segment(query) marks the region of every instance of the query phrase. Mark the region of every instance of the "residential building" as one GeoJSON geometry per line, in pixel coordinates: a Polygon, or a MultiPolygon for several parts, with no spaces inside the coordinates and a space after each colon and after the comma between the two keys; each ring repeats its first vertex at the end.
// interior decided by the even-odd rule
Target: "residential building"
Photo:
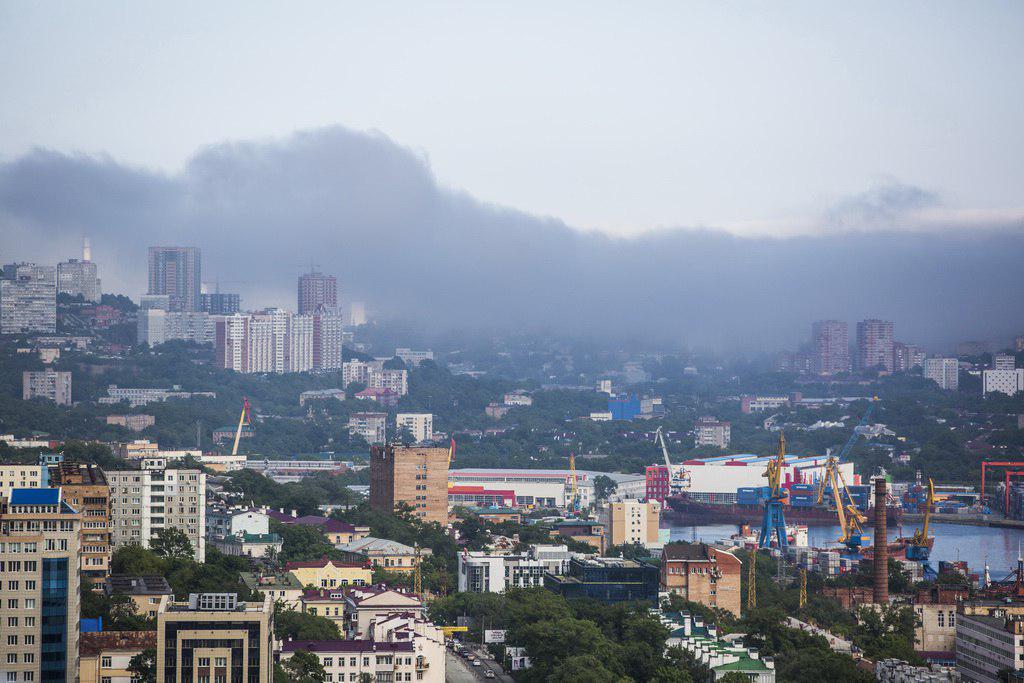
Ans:
{"type": "Polygon", "coordinates": [[[71,296],[82,296],[85,301],[97,303],[101,302],[101,286],[96,264],[90,260],[71,259],[57,264],[57,292],[71,296]]]}
{"type": "Polygon", "coordinates": [[[334,311],[338,310],[337,285],[336,276],[328,275],[311,270],[310,272],[300,275],[298,279],[297,296],[298,311],[300,315],[317,313],[323,309],[334,311]]]}
{"type": "Polygon", "coordinates": [[[342,630],[346,638],[355,639],[373,638],[373,624],[395,614],[403,614],[418,618],[425,617],[425,606],[418,595],[402,590],[391,589],[385,586],[368,585],[361,587],[354,587],[344,591],[345,606],[344,611],[345,619],[342,630]]]}
{"type": "Polygon", "coordinates": [[[414,642],[377,642],[366,640],[335,640],[331,641],[288,641],[284,643],[281,654],[282,662],[287,661],[298,651],[310,652],[316,656],[329,677],[327,681],[359,681],[363,680],[380,681],[402,680],[441,683],[445,680],[444,675],[443,643],[440,664],[435,671],[419,669],[426,660],[415,652],[414,642]]]}
{"type": "Polygon", "coordinates": [[[302,583],[291,572],[284,571],[271,573],[241,573],[240,577],[242,581],[249,589],[269,598],[275,603],[280,603],[288,609],[301,610],[301,598],[305,589],[302,583]]]}
{"type": "Polygon", "coordinates": [[[744,395],[740,397],[740,402],[741,412],[748,414],[756,412],[776,411],[780,408],[799,404],[802,397],[799,392],[794,392],[788,395],[753,396],[749,395],[744,395]]]}
{"type": "Polygon", "coordinates": [[[361,436],[370,445],[384,444],[386,439],[387,412],[360,412],[351,414],[348,423],[349,434],[361,436]]]}
{"type": "Polygon", "coordinates": [[[741,561],[730,553],[702,543],[670,543],[664,546],[661,556],[660,583],[662,591],[678,594],[686,600],[729,611],[736,616],[740,616],[741,598],[741,561]]]}
{"type": "Polygon", "coordinates": [[[335,546],[338,550],[351,555],[353,561],[368,563],[375,568],[380,568],[389,572],[406,573],[414,571],[420,556],[429,555],[432,551],[428,548],[422,548],[418,549],[395,541],[368,536],[363,538],[335,546]]]}
{"type": "Polygon", "coordinates": [[[72,373],[65,371],[44,370],[42,371],[23,371],[22,376],[23,381],[22,394],[23,400],[42,399],[53,402],[59,405],[72,405],[72,373]]]}
{"type": "Polygon", "coordinates": [[[390,445],[386,446],[374,446],[371,450],[371,477],[370,504],[374,509],[390,511],[402,503],[412,508],[414,515],[424,521],[445,524],[448,516],[447,493],[449,450],[444,448],[406,447],[390,445]]]}
{"type": "Polygon", "coordinates": [[[136,432],[141,431],[155,424],[155,416],[147,414],[124,414],[122,415],[110,415],[106,416],[105,421],[107,425],[120,426],[136,432]]]}
{"type": "Polygon", "coordinates": [[[354,394],[355,400],[366,400],[375,402],[386,407],[392,407],[396,406],[399,400],[399,395],[390,389],[372,388],[367,388],[354,394]]]}
{"type": "Polygon", "coordinates": [[[299,611],[329,619],[334,622],[341,634],[345,635],[345,622],[346,618],[345,609],[346,604],[345,599],[346,594],[344,586],[335,588],[306,588],[301,592],[299,611]]]}
{"type": "Polygon", "coordinates": [[[775,683],[775,665],[773,658],[762,658],[757,650],[744,648],[735,641],[726,640],[720,637],[714,624],[704,622],[702,617],[685,612],[663,612],[659,611],[653,612],[669,632],[665,647],[679,647],[693,655],[699,664],[709,671],[706,681],[717,681],[735,672],[751,683],[775,683]]]}
{"type": "Polygon", "coordinates": [[[13,463],[0,463],[0,498],[8,498],[12,490],[19,488],[43,488],[48,487],[48,473],[44,466],[13,463]]]}
{"type": "Polygon", "coordinates": [[[78,683],[129,683],[137,678],[128,669],[131,659],[148,649],[155,649],[157,641],[157,631],[112,631],[108,632],[84,632],[80,633],[78,683]]]}
{"type": "Polygon", "coordinates": [[[887,373],[892,373],[894,368],[893,363],[894,327],[893,322],[875,319],[868,319],[857,323],[857,365],[856,369],[861,371],[878,367],[887,373]]]}
{"type": "Polygon", "coordinates": [[[428,413],[398,413],[396,416],[396,433],[404,428],[408,429],[416,443],[420,443],[431,440],[433,435],[433,415],[428,413]]]}
{"type": "Polygon", "coordinates": [[[269,533],[269,515],[264,511],[246,506],[227,506],[215,504],[207,504],[205,518],[207,539],[223,538],[243,533],[250,534],[264,534],[269,533]]]}
{"type": "Polygon", "coordinates": [[[143,461],[141,470],[110,471],[106,473],[110,487],[112,544],[114,548],[134,543],[148,548],[152,539],[164,528],[176,528],[184,532],[193,547],[195,560],[202,563],[205,559],[205,546],[206,474],[199,470],[185,469],[166,469],[166,461],[158,458],[143,461]]]}
{"type": "MultiPolygon", "coordinates": [[[[498,420],[502,419],[511,410],[511,406],[501,403],[491,402],[485,408],[485,414],[489,417],[498,420]]],[[[609,412],[608,414],[608,420],[612,419],[609,412]]]]}
{"type": "Polygon", "coordinates": [[[340,321],[335,315],[327,313],[296,315],[282,309],[267,309],[261,312],[220,316],[215,321],[214,341],[216,349],[216,362],[219,367],[245,373],[276,373],[336,370],[340,365],[342,343],[340,321]]]}
{"type": "Polygon", "coordinates": [[[956,632],[955,643],[956,665],[964,680],[973,683],[998,683],[1003,680],[1001,671],[1016,671],[1024,660],[1024,618],[1018,614],[1011,614],[997,607],[985,610],[966,610],[956,615],[956,632]]]}
{"type": "Polygon", "coordinates": [[[232,315],[237,313],[241,310],[240,301],[240,295],[235,293],[222,293],[218,291],[213,293],[200,293],[200,311],[213,315],[232,315]]]}
{"type": "Polygon", "coordinates": [[[572,519],[556,523],[554,527],[553,536],[573,539],[591,546],[596,550],[603,553],[605,549],[605,535],[604,524],[587,520],[572,519]]]}
{"type": "Polygon", "coordinates": [[[235,593],[190,594],[188,601],[167,603],[158,613],[157,628],[157,683],[175,683],[181,681],[244,681],[248,683],[273,683],[274,660],[273,603],[268,596],[261,602],[239,602],[235,593]]]}
{"type": "Polygon", "coordinates": [[[723,449],[727,448],[731,440],[731,424],[728,422],[720,421],[712,417],[703,417],[698,420],[695,425],[695,446],[699,447],[704,446],[709,446],[723,449]]]}
{"type": "Polygon", "coordinates": [[[417,366],[425,360],[434,361],[434,354],[432,350],[424,350],[420,351],[407,348],[397,348],[395,352],[395,356],[402,360],[408,366],[417,366]]]}
{"type": "Polygon", "coordinates": [[[383,360],[361,361],[363,360],[354,359],[343,363],[342,368],[343,385],[346,389],[352,382],[368,385],[371,371],[378,371],[383,369],[383,360]]]}
{"type": "Polygon", "coordinates": [[[156,458],[167,460],[175,460],[191,456],[199,461],[203,456],[203,452],[199,449],[166,450],[160,448],[159,444],[153,442],[147,439],[138,439],[128,442],[118,442],[113,445],[114,454],[122,459],[135,462],[156,458]]]}
{"type": "Polygon", "coordinates": [[[509,588],[516,587],[525,588],[544,586],[545,562],[530,557],[529,553],[513,554],[493,554],[481,551],[462,551],[458,557],[458,592],[482,592],[503,593],[509,588]]]}
{"type": "Polygon", "coordinates": [[[299,396],[299,403],[300,407],[304,407],[308,401],[317,401],[329,399],[344,401],[346,398],[345,392],[341,389],[325,389],[321,390],[311,390],[301,392],[299,396]]]}
{"type": "Polygon", "coordinates": [[[350,312],[349,323],[351,327],[356,327],[367,324],[368,316],[366,310],[365,302],[354,301],[350,303],[350,312]]]}
{"type": "Polygon", "coordinates": [[[937,357],[933,358],[927,358],[924,362],[924,376],[928,379],[934,380],[940,388],[946,390],[954,391],[958,389],[959,377],[959,361],[955,358],[948,358],[937,357]]]}
{"type": "Polygon", "coordinates": [[[814,371],[822,375],[834,375],[850,371],[848,324],[844,322],[835,320],[821,320],[813,323],[811,335],[812,351],[812,366],[814,371]]]}
{"type": "Polygon", "coordinates": [[[200,311],[201,277],[201,251],[195,247],[149,247],[149,264],[148,295],[166,295],[168,299],[168,311],[200,311]]]}
{"type": "Polygon", "coordinates": [[[65,461],[47,468],[50,486],[62,487],[64,500],[82,515],[80,546],[81,563],[80,568],[83,574],[93,579],[103,578],[109,572],[111,555],[110,490],[105,474],[97,464],[65,461]]]}
{"type": "Polygon", "coordinates": [[[287,525],[311,526],[321,531],[329,542],[334,545],[345,544],[366,537],[369,533],[369,526],[355,526],[335,519],[313,515],[302,516],[288,515],[272,510],[266,510],[267,514],[273,519],[287,525]]]}
{"type": "Polygon", "coordinates": [[[606,547],[627,544],[636,544],[645,545],[656,544],[658,539],[661,505],[657,500],[643,501],[632,499],[608,503],[602,510],[601,520],[604,525],[606,547]]]}
{"type": "Polygon", "coordinates": [[[126,596],[135,604],[136,612],[141,616],[148,619],[155,619],[161,608],[174,599],[173,591],[165,577],[158,575],[133,576],[125,575],[110,575],[103,582],[103,593],[109,598],[116,596],[126,596]]]}
{"type": "Polygon", "coordinates": [[[155,308],[151,309],[140,309],[136,315],[136,340],[138,344],[145,343],[152,347],[173,340],[189,341],[199,344],[213,344],[216,339],[216,325],[217,317],[201,311],[168,311],[155,308]]]}
{"type": "Polygon", "coordinates": [[[292,573],[304,587],[335,588],[346,586],[364,586],[372,583],[372,570],[367,562],[351,563],[339,562],[325,557],[318,560],[302,562],[290,562],[284,565],[284,569],[292,573]]]}
{"type": "Polygon", "coordinates": [[[170,297],[167,295],[149,294],[145,294],[139,296],[139,310],[146,310],[157,309],[166,311],[170,310],[170,297]]]}
{"type": "Polygon", "coordinates": [[[503,404],[507,406],[531,406],[533,401],[531,396],[521,392],[504,393],[503,400],[503,404]]]}
{"type": "Polygon", "coordinates": [[[920,347],[915,345],[898,342],[894,342],[894,372],[906,372],[917,367],[923,367],[926,357],[924,350],[920,347]]]}
{"type": "Polygon", "coordinates": [[[657,604],[659,584],[659,570],[657,565],[649,562],[616,558],[598,557],[583,559],[577,558],[571,559],[567,574],[559,576],[547,573],[544,578],[545,587],[567,598],[589,598],[608,603],[631,601],[645,601],[657,604]]]}
{"type": "Polygon", "coordinates": [[[982,372],[983,386],[983,395],[996,392],[1012,396],[1019,392],[1024,391],[1024,369],[1015,369],[1011,370],[985,370],[982,372]]]}
{"type": "Polygon", "coordinates": [[[957,611],[960,603],[968,597],[965,589],[944,588],[940,586],[934,586],[930,589],[920,590],[914,600],[913,606],[918,619],[915,635],[914,650],[929,661],[940,661],[945,662],[955,660],[956,631],[957,611]]]}
{"type": "Polygon", "coordinates": [[[78,683],[80,591],[80,536],[82,516],[65,501],[61,488],[18,489],[11,490],[7,501],[0,501],[0,560],[4,578],[3,630],[4,638],[0,640],[0,662],[6,681],[20,681],[78,683]]]}
{"type": "Polygon", "coordinates": [[[169,389],[149,388],[121,387],[117,385],[108,385],[108,396],[99,398],[98,402],[102,404],[115,404],[126,400],[133,409],[154,402],[163,402],[169,399],[190,399],[194,397],[201,397],[216,398],[216,392],[190,392],[182,391],[180,385],[175,385],[169,389]]]}
{"type": "Polygon", "coordinates": [[[280,553],[283,547],[283,540],[281,536],[275,533],[255,534],[241,532],[235,535],[210,540],[216,549],[226,555],[254,558],[275,557],[280,553]]]}
{"type": "Polygon", "coordinates": [[[379,370],[371,370],[368,379],[368,389],[387,389],[392,391],[400,397],[408,394],[408,371],[404,369],[383,369],[379,370]]]}
{"type": "Polygon", "coordinates": [[[5,264],[0,272],[0,334],[52,333],[56,332],[56,270],[54,266],[42,266],[30,263],[5,264]]]}
{"type": "Polygon", "coordinates": [[[1010,354],[995,354],[993,357],[991,370],[1014,370],[1016,367],[1016,359],[1014,355],[1010,354]]]}

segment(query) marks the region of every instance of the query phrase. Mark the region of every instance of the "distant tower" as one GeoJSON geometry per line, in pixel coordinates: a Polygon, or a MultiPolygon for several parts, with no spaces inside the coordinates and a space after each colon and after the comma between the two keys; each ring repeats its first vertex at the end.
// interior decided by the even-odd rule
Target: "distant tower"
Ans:
{"type": "Polygon", "coordinates": [[[813,323],[812,328],[813,365],[816,372],[823,375],[833,375],[849,371],[850,367],[849,358],[849,340],[847,323],[834,320],[822,320],[813,323]]]}
{"type": "Polygon", "coordinates": [[[324,274],[311,269],[310,272],[299,276],[297,293],[298,311],[300,315],[317,313],[324,309],[334,311],[338,308],[337,297],[337,279],[333,276],[324,274]]]}
{"type": "Polygon", "coordinates": [[[366,324],[367,320],[365,305],[363,302],[353,301],[350,305],[350,313],[349,324],[354,327],[366,324]]]}
{"type": "Polygon", "coordinates": [[[149,280],[148,295],[169,295],[169,311],[199,311],[201,302],[201,251],[195,247],[149,247],[149,280]]]}
{"type": "Polygon", "coordinates": [[[91,243],[88,237],[83,238],[83,262],[91,262],[91,243]]]}
{"type": "Polygon", "coordinates": [[[858,371],[879,367],[888,373],[892,373],[894,369],[894,322],[875,319],[869,319],[857,323],[857,351],[856,358],[858,371]]]}

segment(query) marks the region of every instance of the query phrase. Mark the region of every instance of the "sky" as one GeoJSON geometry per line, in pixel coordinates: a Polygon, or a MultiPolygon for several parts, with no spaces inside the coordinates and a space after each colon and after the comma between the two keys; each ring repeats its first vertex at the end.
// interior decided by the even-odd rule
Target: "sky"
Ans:
{"type": "Polygon", "coordinates": [[[929,2],[778,2],[518,3],[3,2],[0,9],[0,160],[13,160],[37,147],[68,153],[103,154],[125,164],[169,174],[180,172],[198,149],[230,140],[265,140],[331,125],[383,133],[427,160],[440,184],[495,204],[564,221],[575,229],[627,236],[679,226],[711,228],[747,235],[809,234],[836,227],[834,206],[892,184],[918,187],[930,198],[897,228],[929,228],[952,221],[969,226],[1024,218],[1024,153],[1024,4],[1017,2],[929,2]]]}
{"type": "Polygon", "coordinates": [[[796,3],[462,3],[8,3],[0,3],[0,261],[51,262],[79,254],[82,237],[90,237],[106,291],[144,294],[147,247],[158,243],[201,247],[204,282],[241,293],[245,308],[294,307],[295,279],[312,261],[339,278],[343,301],[364,300],[374,314],[414,321],[432,329],[500,329],[637,339],[738,351],[792,348],[806,340],[813,319],[894,319],[897,339],[942,351],[965,339],[1008,340],[1024,331],[1024,126],[1024,3],[796,3]]]}

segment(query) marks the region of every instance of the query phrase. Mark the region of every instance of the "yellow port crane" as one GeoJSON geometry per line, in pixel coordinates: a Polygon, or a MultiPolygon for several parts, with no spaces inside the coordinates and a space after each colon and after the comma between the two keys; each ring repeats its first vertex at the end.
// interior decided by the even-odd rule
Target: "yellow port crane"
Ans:
{"type": "Polygon", "coordinates": [[[756,595],[756,571],[757,549],[752,549],[748,556],[748,576],[747,607],[748,611],[755,609],[757,604],[756,595]]]}
{"type": "Polygon", "coordinates": [[[817,494],[817,504],[822,504],[827,489],[831,488],[841,531],[841,535],[838,541],[854,552],[858,551],[862,544],[863,536],[862,524],[867,521],[867,517],[857,509],[839,466],[839,462],[837,458],[830,456],[826,462],[825,473],[819,483],[817,494]],[[845,493],[845,503],[842,497],[845,493]]]}
{"type": "Polygon", "coordinates": [[[580,493],[575,465],[575,459],[574,452],[571,452],[569,459],[571,492],[570,505],[570,515],[578,517],[581,512],[581,504],[580,493]]]}
{"type": "Polygon", "coordinates": [[[929,537],[929,528],[931,511],[934,504],[934,487],[932,479],[929,477],[928,489],[922,526],[921,528],[915,531],[906,549],[906,556],[908,560],[915,560],[924,561],[930,559],[931,541],[929,537]]]}
{"type": "Polygon", "coordinates": [[[243,397],[243,406],[236,431],[231,455],[237,455],[243,426],[252,426],[249,403],[246,397],[243,397]]]}

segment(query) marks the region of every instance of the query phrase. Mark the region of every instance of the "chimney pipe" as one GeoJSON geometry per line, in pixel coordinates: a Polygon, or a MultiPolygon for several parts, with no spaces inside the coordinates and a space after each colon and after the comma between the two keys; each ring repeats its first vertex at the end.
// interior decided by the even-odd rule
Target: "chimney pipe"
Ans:
{"type": "Polygon", "coordinates": [[[873,602],[880,605],[888,604],[888,565],[886,485],[886,481],[882,476],[875,478],[875,518],[874,531],[875,535],[874,544],[874,569],[873,602]]]}

